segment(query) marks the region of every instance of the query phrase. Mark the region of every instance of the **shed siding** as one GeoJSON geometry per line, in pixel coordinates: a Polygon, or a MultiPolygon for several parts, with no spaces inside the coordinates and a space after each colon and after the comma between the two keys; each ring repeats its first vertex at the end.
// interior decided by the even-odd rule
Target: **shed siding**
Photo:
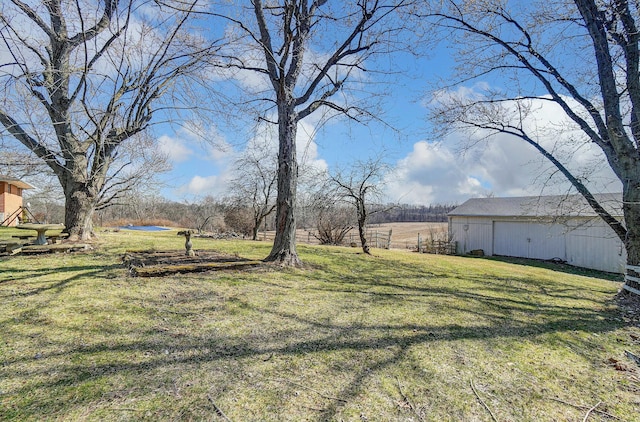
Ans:
{"type": "Polygon", "coordinates": [[[494,221],[494,247],[493,254],[498,255],[531,258],[532,259],[556,259],[566,260],[566,245],[565,238],[566,226],[559,224],[550,222],[546,223],[538,221],[494,221]]]}
{"type": "Polygon", "coordinates": [[[449,229],[451,238],[456,241],[456,252],[459,254],[465,254],[473,250],[482,249],[486,255],[491,255],[493,247],[493,223],[490,218],[474,217],[456,217],[450,218],[449,229]]]}
{"type": "Polygon", "coordinates": [[[493,234],[494,238],[494,243],[491,255],[496,255],[518,257],[529,257],[529,245],[527,241],[529,235],[527,224],[515,221],[495,221],[493,234]]]}
{"type": "Polygon", "coordinates": [[[451,238],[457,242],[457,253],[465,254],[474,249],[482,249],[486,255],[499,255],[538,259],[548,259],[559,258],[574,266],[619,273],[623,273],[626,260],[626,253],[622,244],[611,228],[599,219],[573,218],[564,223],[535,221],[528,219],[493,217],[450,216],[449,223],[451,238]]]}
{"type": "Polygon", "coordinates": [[[599,219],[595,219],[587,221],[571,221],[571,229],[567,234],[566,243],[567,241],[567,263],[580,267],[588,268],[617,273],[624,273],[626,260],[626,252],[623,244],[608,225],[599,219]]]}

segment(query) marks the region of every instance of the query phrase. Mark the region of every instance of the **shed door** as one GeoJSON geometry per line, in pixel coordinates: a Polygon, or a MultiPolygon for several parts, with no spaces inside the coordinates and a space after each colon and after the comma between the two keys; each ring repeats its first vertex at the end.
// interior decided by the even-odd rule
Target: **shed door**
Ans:
{"type": "Polygon", "coordinates": [[[566,261],[565,234],[565,227],[559,224],[531,222],[496,221],[494,224],[494,249],[493,254],[498,255],[538,259],[547,259],[558,258],[566,261]]]}

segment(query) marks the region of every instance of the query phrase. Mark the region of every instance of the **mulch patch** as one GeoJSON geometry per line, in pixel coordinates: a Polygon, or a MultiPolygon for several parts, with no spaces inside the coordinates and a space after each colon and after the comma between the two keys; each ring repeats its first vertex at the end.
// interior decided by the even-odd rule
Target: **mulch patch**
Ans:
{"type": "Polygon", "coordinates": [[[198,251],[195,256],[187,256],[185,250],[163,251],[148,250],[144,251],[130,251],[126,252],[123,258],[123,263],[129,269],[131,276],[148,277],[156,277],[180,273],[187,273],[250,268],[265,265],[262,261],[251,260],[237,256],[214,251],[198,251]]]}

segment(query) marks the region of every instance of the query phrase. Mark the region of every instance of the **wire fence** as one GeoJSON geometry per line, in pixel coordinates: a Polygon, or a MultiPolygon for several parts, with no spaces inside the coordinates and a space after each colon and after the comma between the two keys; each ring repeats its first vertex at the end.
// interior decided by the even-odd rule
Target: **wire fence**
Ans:
{"type": "MultiPolygon", "coordinates": [[[[430,232],[425,235],[418,233],[416,237],[411,239],[394,240],[392,230],[386,231],[370,230],[366,232],[367,243],[371,248],[394,249],[405,249],[423,253],[442,254],[455,254],[456,248],[455,242],[450,241],[446,232],[430,232]]],[[[301,230],[296,231],[296,242],[300,244],[320,245],[320,242],[314,231],[301,230]]],[[[341,246],[361,247],[361,243],[358,233],[354,232],[349,232],[341,246]]],[[[258,239],[262,241],[273,242],[275,237],[275,232],[269,231],[259,233],[258,239]]]]}

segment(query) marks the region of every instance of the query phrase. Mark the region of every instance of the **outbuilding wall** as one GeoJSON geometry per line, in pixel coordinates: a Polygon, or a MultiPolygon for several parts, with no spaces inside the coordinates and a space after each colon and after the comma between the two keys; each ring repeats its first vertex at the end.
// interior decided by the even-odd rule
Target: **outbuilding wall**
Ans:
{"type": "Polygon", "coordinates": [[[598,218],[571,218],[563,221],[513,217],[491,217],[449,216],[449,229],[452,239],[457,242],[457,253],[464,254],[481,248],[486,256],[496,255],[538,259],[559,259],[572,265],[604,271],[623,273],[626,260],[626,253],[622,243],[608,225],[598,218]]]}

